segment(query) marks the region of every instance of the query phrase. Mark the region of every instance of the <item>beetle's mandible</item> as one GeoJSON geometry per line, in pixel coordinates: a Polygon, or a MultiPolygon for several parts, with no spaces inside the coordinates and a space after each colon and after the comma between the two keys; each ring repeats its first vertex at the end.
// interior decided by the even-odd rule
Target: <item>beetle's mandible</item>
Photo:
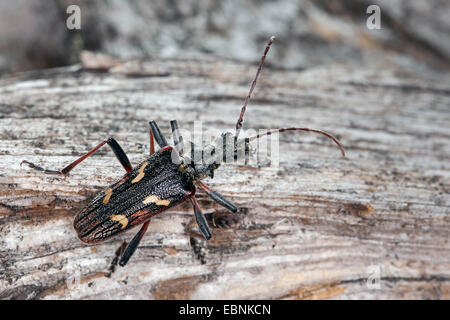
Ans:
{"type": "Polygon", "coordinates": [[[249,154],[250,142],[266,135],[288,131],[307,131],[321,134],[333,140],[338,146],[345,157],[345,152],[339,141],[332,135],[324,131],[306,128],[291,127],[274,130],[251,137],[239,139],[239,135],[243,120],[244,114],[269,49],[275,38],[271,37],[261,58],[257,71],[246,98],[236,125],[234,134],[230,132],[224,133],[211,144],[201,149],[192,147],[190,157],[184,156],[183,138],[179,133],[177,121],[173,120],[171,124],[174,146],[169,146],[155,121],[150,121],[150,156],[133,169],[128,157],[115,139],[111,138],[105,140],[81,157],[61,170],[47,170],[25,160],[21,162],[32,168],[48,174],[55,174],[66,175],[77,165],[95,152],[105,144],[109,145],[117,158],[126,171],[125,175],[118,181],[94,196],[90,203],[76,215],[73,225],[80,240],[86,243],[94,243],[102,241],[138,225],[143,225],[128,245],[124,244],[117,250],[115,258],[110,268],[111,273],[117,263],[123,267],[133,254],[147,229],[152,217],[187,200],[191,201],[198,226],[205,239],[210,239],[211,233],[206,220],[195,198],[196,187],[200,188],[213,200],[232,212],[236,212],[238,208],[222,195],[201,182],[204,178],[213,177],[214,172],[229,155],[236,160],[239,153],[249,154]],[[212,161],[196,163],[193,159],[199,154],[205,154],[212,155],[212,161]],[[159,144],[160,149],[155,152],[154,140],[159,144]],[[218,148],[223,148],[221,153],[215,152],[218,148]]]}

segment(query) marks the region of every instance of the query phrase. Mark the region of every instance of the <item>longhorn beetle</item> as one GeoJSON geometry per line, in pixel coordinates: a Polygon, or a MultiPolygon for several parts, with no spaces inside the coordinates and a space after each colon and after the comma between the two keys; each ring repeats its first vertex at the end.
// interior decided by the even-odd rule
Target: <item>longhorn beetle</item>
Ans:
{"type": "Polygon", "coordinates": [[[343,156],[345,156],[344,149],[338,140],[332,135],[320,130],[293,127],[274,130],[242,139],[237,139],[242,126],[244,114],[269,49],[275,38],[271,37],[262,56],[255,76],[237,121],[234,135],[229,132],[224,133],[211,144],[200,150],[191,148],[191,158],[205,154],[213,155],[213,161],[196,163],[184,155],[183,138],[179,133],[177,120],[170,121],[175,149],[168,144],[155,121],[149,121],[150,149],[150,156],[133,169],[131,163],[123,150],[114,138],[108,138],[81,157],[61,170],[46,170],[26,160],[22,161],[31,168],[50,174],[66,175],[76,166],[104,145],[108,144],[127,173],[121,179],[102,191],[96,194],[87,206],[76,215],[73,225],[80,240],[86,243],[97,243],[108,239],[115,235],[142,224],[140,229],[128,245],[124,243],[117,251],[110,269],[113,273],[116,263],[123,267],[133,254],[146,231],[152,217],[164,211],[187,200],[191,201],[198,226],[205,239],[210,239],[211,233],[206,220],[195,198],[196,187],[200,188],[213,200],[233,213],[237,211],[237,207],[220,194],[200,181],[207,177],[213,178],[213,173],[225,159],[227,154],[231,154],[236,161],[238,153],[243,151],[247,156],[250,148],[250,142],[266,135],[288,131],[307,131],[321,134],[333,140],[339,147],[343,156]],[[155,152],[154,140],[159,144],[160,149],[155,152]],[[224,147],[224,153],[215,152],[219,147],[224,147]]]}

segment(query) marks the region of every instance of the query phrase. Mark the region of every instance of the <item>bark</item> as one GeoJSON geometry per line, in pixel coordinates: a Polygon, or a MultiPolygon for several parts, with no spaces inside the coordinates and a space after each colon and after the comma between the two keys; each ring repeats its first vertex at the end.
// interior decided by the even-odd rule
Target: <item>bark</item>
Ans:
{"type": "Polygon", "coordinates": [[[130,240],[137,229],[96,245],[86,245],[79,241],[72,227],[73,216],[88,202],[90,197],[122,176],[124,170],[106,146],[64,177],[47,175],[20,165],[23,159],[51,169],[60,169],[109,136],[115,136],[135,166],[148,155],[148,120],[155,119],[170,140],[169,120],[178,119],[181,128],[192,131],[194,121],[202,120],[204,128],[233,129],[256,67],[225,60],[203,59],[133,61],[121,64],[114,60],[93,61],[88,55],[90,70],[78,66],[18,74],[0,79],[0,297],[4,299],[88,299],[107,298],[168,299],[264,299],[383,298],[450,299],[449,194],[449,84],[421,80],[399,71],[378,66],[335,65],[302,71],[288,71],[266,66],[247,111],[243,127],[256,129],[298,126],[327,130],[339,137],[348,154],[344,159],[333,143],[317,134],[287,133],[280,135],[280,159],[278,167],[263,161],[259,166],[226,165],[216,171],[214,179],[205,182],[235,203],[241,209],[235,214],[229,214],[199,191],[198,199],[212,229],[212,238],[209,242],[198,237],[192,208],[186,203],[154,218],[141,244],[127,266],[116,270],[110,279],[104,276],[116,250],[124,240],[130,240]]]}

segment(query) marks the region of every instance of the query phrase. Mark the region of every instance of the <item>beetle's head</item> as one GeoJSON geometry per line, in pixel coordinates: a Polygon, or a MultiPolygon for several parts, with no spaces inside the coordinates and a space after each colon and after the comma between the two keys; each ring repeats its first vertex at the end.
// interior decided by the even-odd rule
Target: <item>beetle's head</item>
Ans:
{"type": "Polygon", "coordinates": [[[199,180],[209,177],[214,178],[214,172],[223,162],[228,163],[237,161],[238,159],[242,159],[243,156],[247,157],[250,152],[250,145],[248,139],[237,140],[231,132],[221,133],[221,136],[217,138],[210,144],[203,148],[199,148],[191,142],[190,158],[184,156],[184,164],[186,169],[190,172],[194,179],[199,180]]]}

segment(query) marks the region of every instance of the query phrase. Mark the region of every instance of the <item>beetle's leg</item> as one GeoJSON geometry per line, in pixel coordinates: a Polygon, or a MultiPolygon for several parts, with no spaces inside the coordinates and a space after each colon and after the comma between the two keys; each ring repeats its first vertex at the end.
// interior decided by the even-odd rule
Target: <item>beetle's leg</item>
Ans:
{"type": "Polygon", "coordinates": [[[194,196],[189,198],[193,206],[197,224],[198,224],[199,228],[203,235],[206,240],[209,240],[211,237],[211,232],[209,228],[208,224],[194,196]]]}
{"type": "Polygon", "coordinates": [[[195,182],[201,189],[205,191],[210,198],[230,211],[234,213],[237,212],[237,207],[234,205],[222,195],[219,193],[211,189],[211,188],[199,181],[195,182]]]}
{"type": "Polygon", "coordinates": [[[78,159],[61,170],[60,171],[56,170],[49,170],[45,169],[25,160],[21,162],[26,164],[31,168],[40,171],[42,171],[47,174],[60,174],[65,175],[69,173],[74,167],[101,148],[104,144],[108,144],[113,151],[115,155],[122,165],[127,172],[129,172],[132,170],[132,166],[128,158],[123,150],[114,138],[109,138],[99,144],[87,153],[78,159]]]}
{"type": "Polygon", "coordinates": [[[154,122],[153,120],[149,122],[153,135],[156,141],[160,147],[161,148],[168,146],[168,144],[164,136],[161,132],[155,121],[154,122]]]}
{"type": "Polygon", "coordinates": [[[127,245],[127,243],[128,242],[124,241],[121,246],[117,249],[115,253],[115,257],[111,263],[109,269],[108,268],[109,272],[105,275],[108,277],[110,277],[112,273],[114,273],[116,267],[119,261],[119,259],[123,254],[127,245]]]}
{"type": "Polygon", "coordinates": [[[183,138],[180,133],[178,127],[177,121],[175,120],[173,120],[169,123],[171,124],[173,140],[174,140],[174,145],[179,154],[182,155],[184,151],[183,138]]]}
{"type": "Polygon", "coordinates": [[[121,257],[119,263],[120,266],[125,266],[128,261],[135,251],[138,245],[146,231],[151,220],[147,220],[149,221],[145,222],[139,231],[133,238],[126,248],[121,257]]]}
{"type": "Polygon", "coordinates": [[[154,138],[153,133],[151,128],[149,128],[150,144],[150,155],[154,154],[155,152],[154,142],[154,138]]]}

